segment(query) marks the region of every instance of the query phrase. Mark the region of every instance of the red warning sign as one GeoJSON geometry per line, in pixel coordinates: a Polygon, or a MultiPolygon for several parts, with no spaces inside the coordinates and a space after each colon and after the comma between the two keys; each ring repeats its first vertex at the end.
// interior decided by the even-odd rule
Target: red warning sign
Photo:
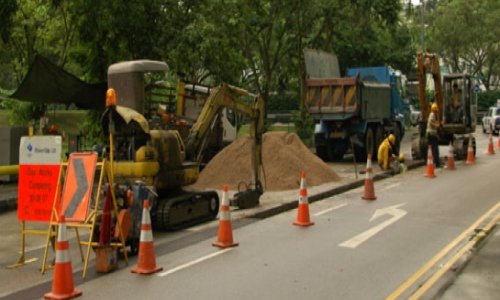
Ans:
{"type": "Polygon", "coordinates": [[[97,152],[86,152],[84,153],[72,153],[69,158],[61,201],[61,211],[65,216],[67,221],[78,222],[84,222],[88,215],[89,207],[97,160],[97,152]]]}
{"type": "Polygon", "coordinates": [[[56,192],[60,169],[61,151],[61,144],[62,140],[60,136],[33,136],[29,137],[22,137],[20,143],[18,191],[18,205],[17,216],[19,221],[41,221],[48,222],[50,219],[56,192]]]}

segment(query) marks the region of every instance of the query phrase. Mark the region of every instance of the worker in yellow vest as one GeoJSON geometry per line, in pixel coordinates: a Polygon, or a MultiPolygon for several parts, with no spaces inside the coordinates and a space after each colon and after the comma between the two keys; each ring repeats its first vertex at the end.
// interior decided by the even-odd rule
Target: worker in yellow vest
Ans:
{"type": "Polygon", "coordinates": [[[395,144],[396,142],[396,138],[394,134],[390,134],[387,138],[383,140],[378,149],[378,153],[377,157],[378,159],[378,163],[383,170],[387,170],[390,169],[391,161],[396,157],[394,153],[393,154],[395,144]]]}

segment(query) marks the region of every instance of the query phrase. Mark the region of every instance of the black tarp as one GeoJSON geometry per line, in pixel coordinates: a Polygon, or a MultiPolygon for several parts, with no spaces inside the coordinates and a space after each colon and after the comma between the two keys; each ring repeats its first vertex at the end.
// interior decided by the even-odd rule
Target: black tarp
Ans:
{"type": "Polygon", "coordinates": [[[14,94],[9,97],[14,99],[38,103],[43,103],[74,104],[81,109],[99,109],[103,110],[105,106],[105,96],[107,87],[107,83],[93,84],[89,84],[83,81],[54,64],[44,57],[37,55],[31,65],[27,74],[14,94]]]}

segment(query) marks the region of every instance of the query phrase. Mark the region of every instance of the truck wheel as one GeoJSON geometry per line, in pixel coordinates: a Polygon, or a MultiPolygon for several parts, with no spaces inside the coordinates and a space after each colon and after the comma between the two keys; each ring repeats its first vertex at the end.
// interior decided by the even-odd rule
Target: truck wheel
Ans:
{"type": "Polygon", "coordinates": [[[338,161],[342,159],[344,155],[347,150],[348,144],[347,140],[338,140],[332,141],[334,140],[327,141],[328,147],[327,147],[329,155],[329,158],[334,161],[338,161]]]}
{"type": "Polygon", "coordinates": [[[364,143],[363,144],[362,146],[358,145],[354,145],[354,155],[357,162],[362,162],[367,160],[367,153],[369,152],[373,154],[374,142],[374,136],[372,128],[368,128],[365,135],[364,136],[360,136],[360,140],[364,143]]]}
{"type": "Polygon", "coordinates": [[[317,134],[319,135],[315,135],[316,154],[318,157],[324,161],[328,161],[328,151],[325,138],[321,135],[317,134]]]}

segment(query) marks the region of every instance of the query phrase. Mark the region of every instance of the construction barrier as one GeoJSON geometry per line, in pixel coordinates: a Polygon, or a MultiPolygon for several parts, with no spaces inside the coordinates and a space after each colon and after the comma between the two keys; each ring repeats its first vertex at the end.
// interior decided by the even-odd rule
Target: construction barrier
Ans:
{"type": "Polygon", "coordinates": [[[308,197],[306,185],[306,174],[303,170],[301,173],[301,179],[298,204],[297,219],[293,224],[299,226],[305,227],[313,225],[315,223],[310,221],[309,210],[308,197]]]}
{"type": "Polygon", "coordinates": [[[238,246],[240,244],[233,241],[232,226],[230,214],[230,211],[228,195],[228,189],[227,185],[224,185],[223,188],[222,200],[221,200],[219,221],[218,236],[217,241],[213,242],[212,245],[221,248],[225,248],[238,246]]]}
{"type": "Polygon", "coordinates": [[[137,266],[131,269],[131,272],[141,274],[151,274],[162,270],[163,268],[156,265],[156,260],[155,256],[154,245],[151,222],[149,210],[149,200],[144,200],[143,205],[142,221],[141,224],[140,240],[137,266]]]}
{"type": "MultiPolygon", "coordinates": [[[[49,232],[57,223],[53,221],[57,215],[64,214],[67,222],[66,226],[75,230],[81,256],[84,263],[82,277],[86,276],[91,250],[94,247],[113,247],[114,249],[121,248],[124,255],[124,260],[128,265],[128,258],[126,249],[125,240],[122,230],[119,231],[119,238],[111,243],[110,239],[102,239],[107,243],[94,242],[94,237],[96,225],[98,217],[111,218],[111,210],[117,220],[117,228],[122,228],[120,221],[117,203],[113,187],[114,185],[111,164],[106,158],[101,162],[97,162],[97,152],[76,152],[70,154],[68,163],[62,164],[60,175],[64,174],[64,183],[59,179],[56,191],[62,191],[60,201],[55,201],[53,206],[49,224],[49,232]],[[102,197],[101,198],[103,187],[108,191],[106,199],[109,203],[104,208],[108,211],[103,211],[101,203],[102,197]],[[94,189],[94,176],[97,169],[99,176],[96,193],[97,197],[92,196],[94,189]],[[79,229],[88,229],[88,240],[80,240],[79,229]],[[82,246],[86,246],[86,252],[84,256],[82,246]],[[105,178],[107,181],[107,186],[105,183],[105,178]],[[92,202],[91,198],[96,198],[92,202]]],[[[42,266],[42,273],[45,273],[49,244],[49,235],[47,238],[42,266]]],[[[110,221],[104,226],[111,227],[110,221]]],[[[110,235],[110,227],[106,230],[110,235]]]]}
{"type": "Polygon", "coordinates": [[[367,157],[367,161],[365,177],[364,188],[364,193],[362,197],[362,199],[369,200],[375,200],[376,198],[374,189],[374,185],[372,171],[372,160],[371,162],[372,154],[368,153],[367,157]]]}

